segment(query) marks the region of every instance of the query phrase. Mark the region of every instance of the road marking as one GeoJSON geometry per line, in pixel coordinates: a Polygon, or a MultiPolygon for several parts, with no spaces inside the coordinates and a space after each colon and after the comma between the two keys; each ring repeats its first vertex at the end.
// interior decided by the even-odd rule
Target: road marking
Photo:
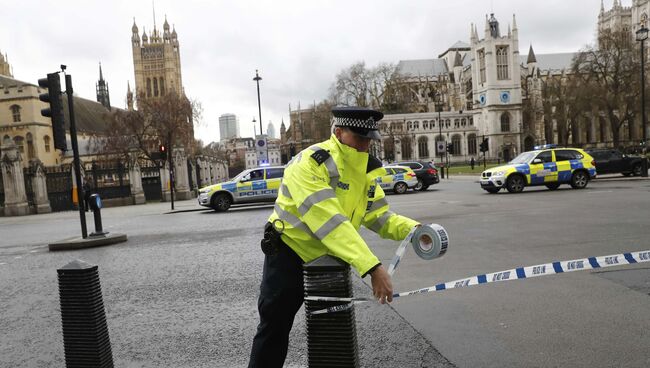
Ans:
{"type": "Polygon", "coordinates": [[[36,253],[37,251],[38,250],[34,250],[30,251],[30,253],[36,253]]]}
{"type": "Polygon", "coordinates": [[[4,265],[8,263],[5,262],[0,262],[0,265],[4,265]]]}
{"type": "Polygon", "coordinates": [[[590,191],[587,193],[592,194],[608,193],[614,192],[611,190],[607,191],[590,191]]]}
{"type": "Polygon", "coordinates": [[[20,259],[23,257],[21,256],[18,256],[14,257],[14,259],[20,259]]]}

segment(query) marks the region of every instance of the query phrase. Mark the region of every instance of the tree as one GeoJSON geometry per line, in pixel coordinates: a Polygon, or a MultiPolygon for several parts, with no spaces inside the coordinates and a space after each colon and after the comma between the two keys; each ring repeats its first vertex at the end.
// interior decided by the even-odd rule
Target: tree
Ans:
{"type": "Polygon", "coordinates": [[[388,113],[404,113],[414,111],[415,106],[413,94],[405,78],[400,75],[395,65],[388,63],[382,63],[372,69],[367,69],[364,62],[358,62],[338,73],[330,92],[330,100],[333,106],[356,106],[373,108],[388,113]]]}
{"type": "Polygon", "coordinates": [[[632,40],[630,32],[623,30],[607,30],[599,33],[598,46],[592,45],[588,46],[575,57],[573,64],[574,73],[584,76],[580,81],[577,91],[586,98],[590,98],[600,111],[604,112],[611,132],[614,146],[619,146],[621,128],[626,123],[631,128],[638,110],[638,92],[640,88],[639,77],[640,73],[638,56],[632,46],[632,40]]]}
{"type": "Polygon", "coordinates": [[[109,125],[105,135],[94,137],[92,143],[93,150],[97,153],[106,155],[125,156],[134,151],[138,152],[151,160],[151,153],[158,151],[158,147],[162,144],[168,147],[181,146],[185,148],[189,154],[193,154],[198,146],[193,136],[194,122],[200,121],[201,111],[200,103],[189,100],[186,96],[171,92],[160,97],[146,98],[142,93],[137,96],[138,110],[114,110],[109,117],[109,125]]]}

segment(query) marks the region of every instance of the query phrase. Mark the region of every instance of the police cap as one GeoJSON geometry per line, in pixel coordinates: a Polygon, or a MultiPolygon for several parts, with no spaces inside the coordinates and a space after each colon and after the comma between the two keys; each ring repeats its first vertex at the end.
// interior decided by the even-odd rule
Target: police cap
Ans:
{"type": "Polygon", "coordinates": [[[371,139],[380,140],[381,136],[378,130],[378,122],[383,118],[383,114],[379,111],[361,107],[336,107],[332,109],[333,119],[333,125],[339,127],[346,127],[356,134],[371,139]]]}

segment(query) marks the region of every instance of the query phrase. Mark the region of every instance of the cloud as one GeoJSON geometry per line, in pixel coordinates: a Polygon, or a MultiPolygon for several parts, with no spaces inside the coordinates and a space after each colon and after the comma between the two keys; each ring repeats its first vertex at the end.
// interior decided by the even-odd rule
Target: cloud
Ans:
{"type": "MultiPolygon", "coordinates": [[[[399,2],[386,0],[334,1],[245,0],[235,1],[186,0],[181,2],[161,0],[155,2],[156,24],[160,30],[165,17],[176,28],[179,37],[184,86],[188,95],[202,102],[204,124],[195,131],[205,143],[218,139],[218,117],[225,113],[235,113],[240,121],[242,135],[253,135],[252,118],[258,119],[256,84],[252,79],[258,68],[263,79],[260,84],[263,125],[265,129],[270,119],[278,129],[282,118],[288,126],[288,107],[307,106],[326,98],[337,73],[355,62],[364,61],[370,67],[382,62],[396,63],[400,60],[434,58],[458,40],[468,43],[470,23],[475,23],[481,35],[487,13],[494,11],[504,34],[515,12],[519,28],[520,51],[525,54],[531,42],[537,54],[574,51],[593,41],[599,7],[597,2],[547,0],[543,2],[494,0],[491,5],[481,0],[440,1],[418,0],[399,2]]],[[[149,1],[118,0],[109,2],[97,0],[52,2],[28,0],[4,1],[0,33],[0,51],[8,53],[17,78],[33,83],[62,64],[66,64],[75,84],[75,93],[94,100],[99,61],[109,86],[113,105],[124,108],[127,80],[134,86],[131,40],[131,27],[135,18],[140,32],[153,29],[153,10],[149,1]]]]}

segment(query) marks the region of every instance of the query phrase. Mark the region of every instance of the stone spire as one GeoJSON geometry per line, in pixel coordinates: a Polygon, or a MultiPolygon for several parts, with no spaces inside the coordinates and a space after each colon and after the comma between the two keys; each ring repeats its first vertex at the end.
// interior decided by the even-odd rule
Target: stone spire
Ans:
{"type": "Polygon", "coordinates": [[[499,38],[500,36],[499,23],[495,17],[494,18],[494,13],[491,13],[489,21],[489,27],[490,35],[494,38],[499,38]]]}
{"type": "Polygon", "coordinates": [[[604,14],[604,5],[603,0],[601,0],[600,13],[601,15],[604,14]]]}
{"type": "Polygon", "coordinates": [[[127,106],[128,110],[133,110],[133,93],[130,88],[130,83],[127,79],[127,95],[126,93],[127,106]]]}
{"type": "Polygon", "coordinates": [[[529,50],[529,52],[527,58],[527,64],[535,63],[537,62],[536,57],[531,44],[529,50]]]}
{"type": "Polygon", "coordinates": [[[111,108],[110,102],[110,98],[108,86],[104,79],[102,70],[101,63],[99,63],[99,79],[96,85],[96,90],[97,102],[101,103],[105,107],[110,110],[111,108]]]}

